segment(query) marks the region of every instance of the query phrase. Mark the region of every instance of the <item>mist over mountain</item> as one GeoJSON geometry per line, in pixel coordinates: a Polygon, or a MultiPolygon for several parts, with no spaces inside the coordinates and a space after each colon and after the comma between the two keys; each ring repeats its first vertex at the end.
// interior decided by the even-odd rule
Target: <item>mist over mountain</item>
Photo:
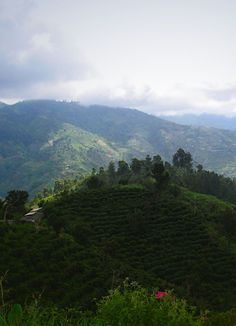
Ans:
{"type": "Polygon", "coordinates": [[[9,189],[23,188],[33,194],[52,184],[56,178],[74,178],[101,166],[105,166],[112,160],[117,161],[121,159],[129,160],[133,157],[143,158],[148,154],[153,155],[160,154],[165,160],[170,161],[174,152],[180,147],[191,152],[196,163],[201,163],[205,168],[231,176],[236,176],[236,132],[205,127],[179,125],[136,110],[123,108],[114,108],[93,105],[86,107],[76,102],[61,102],[50,100],[37,100],[21,102],[11,105],[0,107],[0,193],[2,197],[9,189]]]}
{"type": "Polygon", "coordinates": [[[167,121],[171,121],[179,124],[188,125],[207,126],[221,129],[236,130],[236,117],[229,117],[222,115],[203,113],[205,114],[196,115],[192,114],[174,115],[166,115],[161,117],[167,121]]]}

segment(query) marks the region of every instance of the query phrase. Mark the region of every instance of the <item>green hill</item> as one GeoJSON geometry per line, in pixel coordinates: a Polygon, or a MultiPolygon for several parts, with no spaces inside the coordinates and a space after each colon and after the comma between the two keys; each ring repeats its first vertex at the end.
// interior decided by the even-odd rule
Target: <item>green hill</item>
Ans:
{"type": "Polygon", "coordinates": [[[127,277],[149,288],[169,289],[174,288],[178,295],[189,299],[190,303],[196,304],[200,307],[222,310],[236,306],[236,210],[235,206],[211,196],[196,194],[183,189],[179,194],[171,187],[166,191],[158,194],[144,189],[133,189],[131,185],[116,188],[80,191],[54,198],[46,204],[44,226],[39,227],[19,225],[8,226],[0,225],[1,240],[0,245],[0,275],[7,271],[6,300],[14,300],[14,302],[23,302],[34,294],[41,294],[44,301],[51,301],[63,306],[79,305],[90,307],[92,299],[101,297],[111,288],[117,285],[127,277]]]}
{"type": "Polygon", "coordinates": [[[71,102],[42,101],[28,101],[0,107],[0,195],[4,196],[7,191],[18,188],[23,188],[33,194],[52,184],[56,178],[73,178],[91,170],[91,168],[107,165],[110,160],[127,159],[136,156],[143,159],[147,154],[154,155],[158,153],[168,161],[177,148],[181,147],[191,152],[195,161],[203,164],[205,168],[232,176],[236,176],[236,132],[211,128],[199,127],[181,126],[135,110],[97,106],[84,107],[78,103],[71,102]]]}

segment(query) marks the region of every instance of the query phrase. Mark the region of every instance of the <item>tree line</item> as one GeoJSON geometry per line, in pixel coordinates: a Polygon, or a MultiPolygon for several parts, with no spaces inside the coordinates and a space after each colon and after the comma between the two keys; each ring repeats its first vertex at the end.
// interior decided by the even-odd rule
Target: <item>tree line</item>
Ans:
{"type": "MultiPolygon", "coordinates": [[[[96,189],[100,188],[135,184],[140,185],[156,192],[165,190],[174,185],[178,187],[184,187],[196,192],[214,195],[220,198],[236,204],[236,182],[235,180],[216,173],[212,171],[205,170],[201,164],[194,165],[191,153],[180,148],[173,154],[171,163],[163,160],[159,154],[152,157],[148,155],[143,159],[133,158],[129,164],[124,159],[117,162],[111,161],[107,167],[101,167],[98,169],[93,168],[90,174],[79,179],[59,179],[55,181],[53,188],[44,188],[43,191],[35,196],[35,202],[42,204],[45,198],[52,196],[58,196],[70,193],[80,189],[96,189]]],[[[28,192],[23,190],[10,190],[4,200],[0,198],[0,214],[3,221],[13,218],[18,215],[22,215],[25,211],[25,206],[29,197],[28,192]]]]}
{"type": "Polygon", "coordinates": [[[96,188],[109,186],[135,184],[141,184],[156,191],[161,191],[168,188],[169,185],[176,185],[180,187],[185,187],[193,191],[213,195],[236,204],[236,180],[218,174],[213,171],[205,170],[201,164],[194,165],[193,159],[191,153],[181,148],[179,148],[172,157],[172,162],[163,161],[161,157],[158,155],[151,157],[148,155],[142,160],[134,157],[129,165],[125,160],[120,160],[117,164],[110,162],[106,170],[102,167],[97,171],[94,169],[89,177],[84,180],[83,184],[89,188],[96,188]]]}

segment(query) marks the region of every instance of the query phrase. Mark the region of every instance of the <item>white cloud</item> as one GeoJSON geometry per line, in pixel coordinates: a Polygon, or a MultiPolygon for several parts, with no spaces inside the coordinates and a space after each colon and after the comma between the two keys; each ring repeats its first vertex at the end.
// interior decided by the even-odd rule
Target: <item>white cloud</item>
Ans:
{"type": "Polygon", "coordinates": [[[95,103],[116,106],[135,107],[154,114],[164,114],[186,112],[209,112],[231,114],[236,114],[236,67],[234,63],[236,52],[235,36],[236,24],[234,13],[236,9],[236,2],[232,0],[225,1],[201,0],[195,2],[184,0],[175,1],[143,0],[86,0],[70,0],[66,1],[58,0],[0,0],[0,99],[49,98],[78,100],[87,104],[95,103]]]}
{"type": "Polygon", "coordinates": [[[33,97],[37,94],[40,95],[40,90],[43,84],[52,90],[52,94],[55,94],[54,90],[54,85],[65,81],[82,80],[93,74],[95,70],[85,59],[74,44],[63,39],[54,30],[48,31],[46,26],[42,23],[34,24],[34,17],[37,16],[37,9],[36,2],[24,0],[24,1],[2,0],[0,9],[2,10],[0,14],[0,37],[5,40],[4,45],[0,49],[0,97],[33,97]]]}

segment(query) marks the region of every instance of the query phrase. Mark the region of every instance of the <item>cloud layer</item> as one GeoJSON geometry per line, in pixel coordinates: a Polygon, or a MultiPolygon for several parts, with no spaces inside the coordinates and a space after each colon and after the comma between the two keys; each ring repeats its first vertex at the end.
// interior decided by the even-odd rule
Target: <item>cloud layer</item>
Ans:
{"type": "Polygon", "coordinates": [[[43,91],[44,87],[53,87],[54,84],[62,84],[63,82],[86,79],[92,72],[92,68],[84,59],[78,48],[73,43],[68,42],[53,30],[49,31],[47,26],[37,20],[37,1],[23,0],[18,1],[12,0],[2,0],[0,6],[0,38],[3,44],[0,48],[0,91],[2,97],[32,97],[37,89],[43,91]]]}
{"type": "Polygon", "coordinates": [[[117,106],[135,107],[154,114],[176,114],[190,112],[198,113],[206,112],[236,115],[236,71],[234,60],[236,53],[235,36],[236,24],[233,13],[236,9],[235,0],[224,1],[200,0],[195,3],[184,0],[173,2],[154,0],[106,0],[94,1],[70,0],[66,2],[61,0],[0,0],[0,100],[12,101],[16,99],[49,98],[76,100],[86,104],[96,103],[117,106]]]}

